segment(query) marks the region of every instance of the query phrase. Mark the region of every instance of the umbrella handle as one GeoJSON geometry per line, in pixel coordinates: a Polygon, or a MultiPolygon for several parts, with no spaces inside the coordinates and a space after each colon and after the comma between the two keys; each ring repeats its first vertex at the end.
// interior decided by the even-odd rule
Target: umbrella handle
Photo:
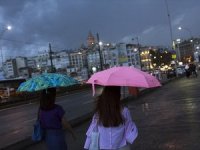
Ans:
{"type": "Polygon", "coordinates": [[[93,96],[95,95],[95,84],[93,82],[92,84],[93,96]]]}

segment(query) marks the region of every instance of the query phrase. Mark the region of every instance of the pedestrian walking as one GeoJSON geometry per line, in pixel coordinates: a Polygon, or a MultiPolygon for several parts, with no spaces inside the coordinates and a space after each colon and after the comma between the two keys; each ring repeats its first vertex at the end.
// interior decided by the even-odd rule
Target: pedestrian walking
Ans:
{"type": "Polygon", "coordinates": [[[189,78],[190,76],[190,72],[189,65],[187,64],[185,65],[186,77],[189,78]]]}
{"type": "Polygon", "coordinates": [[[197,77],[196,65],[193,63],[192,62],[189,66],[190,74],[193,76],[197,77]]]}
{"type": "Polygon", "coordinates": [[[68,129],[68,130],[72,135],[75,139],[75,134],[67,120],[66,120],[64,116],[65,112],[61,106],[56,104],[55,105],[56,93],[56,89],[54,88],[49,88],[47,89],[42,91],[42,95],[41,95],[39,111],[38,113],[42,128],[44,129],[44,139],[48,150],[67,150],[67,146],[66,141],[64,129],[68,129]]]}
{"type": "Polygon", "coordinates": [[[134,122],[133,122],[128,108],[121,105],[121,101],[120,100],[121,96],[120,91],[120,87],[118,86],[106,86],[103,91],[101,95],[97,98],[97,102],[94,116],[93,117],[92,121],[88,130],[86,134],[87,136],[84,147],[85,149],[89,149],[91,143],[93,139],[92,137],[92,133],[96,127],[99,134],[99,144],[98,142],[99,149],[104,150],[112,149],[119,150],[130,150],[129,144],[132,144],[137,137],[138,133],[137,128],[134,122]]]}

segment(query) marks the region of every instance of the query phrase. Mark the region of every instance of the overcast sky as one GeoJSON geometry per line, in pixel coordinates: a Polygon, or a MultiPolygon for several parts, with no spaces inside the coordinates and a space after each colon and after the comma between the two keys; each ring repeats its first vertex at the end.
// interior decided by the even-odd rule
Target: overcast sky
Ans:
{"type": "MultiPolygon", "coordinates": [[[[90,30],[95,36],[98,31],[100,38],[100,40],[104,42],[135,42],[130,40],[135,37],[139,37],[139,42],[145,45],[161,45],[166,46],[170,44],[170,36],[166,5],[165,0],[0,0],[0,27],[2,32],[4,27],[9,24],[13,27],[11,31],[6,31],[0,38],[0,47],[3,53],[4,59],[9,57],[18,56],[27,56],[36,55],[40,51],[48,50],[48,43],[51,42],[53,50],[66,49],[71,49],[79,48],[82,43],[86,44],[88,33],[90,30]]],[[[189,29],[194,37],[199,37],[200,33],[200,0],[167,0],[171,19],[173,39],[180,38],[186,39],[190,37],[190,33],[186,30],[179,31],[176,27],[181,26],[188,30],[189,29]]]]}

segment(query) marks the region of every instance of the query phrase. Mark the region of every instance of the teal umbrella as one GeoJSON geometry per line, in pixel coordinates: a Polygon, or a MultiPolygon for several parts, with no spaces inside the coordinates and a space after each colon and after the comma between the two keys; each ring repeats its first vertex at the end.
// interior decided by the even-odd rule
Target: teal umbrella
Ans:
{"type": "Polygon", "coordinates": [[[22,92],[33,92],[49,88],[56,87],[65,87],[70,86],[76,84],[80,83],[79,82],[73,78],[66,75],[54,73],[44,73],[40,75],[39,75],[28,80],[20,84],[17,91],[22,92]]]}

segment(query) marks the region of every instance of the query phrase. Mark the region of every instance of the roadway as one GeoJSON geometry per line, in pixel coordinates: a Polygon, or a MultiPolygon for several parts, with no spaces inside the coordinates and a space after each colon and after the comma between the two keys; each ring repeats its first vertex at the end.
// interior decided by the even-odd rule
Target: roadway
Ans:
{"type": "MultiPolygon", "coordinates": [[[[37,114],[39,104],[37,103],[29,103],[31,104],[27,104],[10,108],[0,110],[0,149],[18,142],[30,137],[37,114]]],[[[56,102],[58,104],[62,105],[64,109],[66,112],[66,117],[68,120],[72,120],[83,115],[88,113],[92,111],[93,107],[94,97],[93,99],[91,90],[84,90],[86,91],[82,91],[75,93],[59,97],[57,97],[56,102]]],[[[97,92],[97,93],[100,92],[100,88],[97,92]]]]}

